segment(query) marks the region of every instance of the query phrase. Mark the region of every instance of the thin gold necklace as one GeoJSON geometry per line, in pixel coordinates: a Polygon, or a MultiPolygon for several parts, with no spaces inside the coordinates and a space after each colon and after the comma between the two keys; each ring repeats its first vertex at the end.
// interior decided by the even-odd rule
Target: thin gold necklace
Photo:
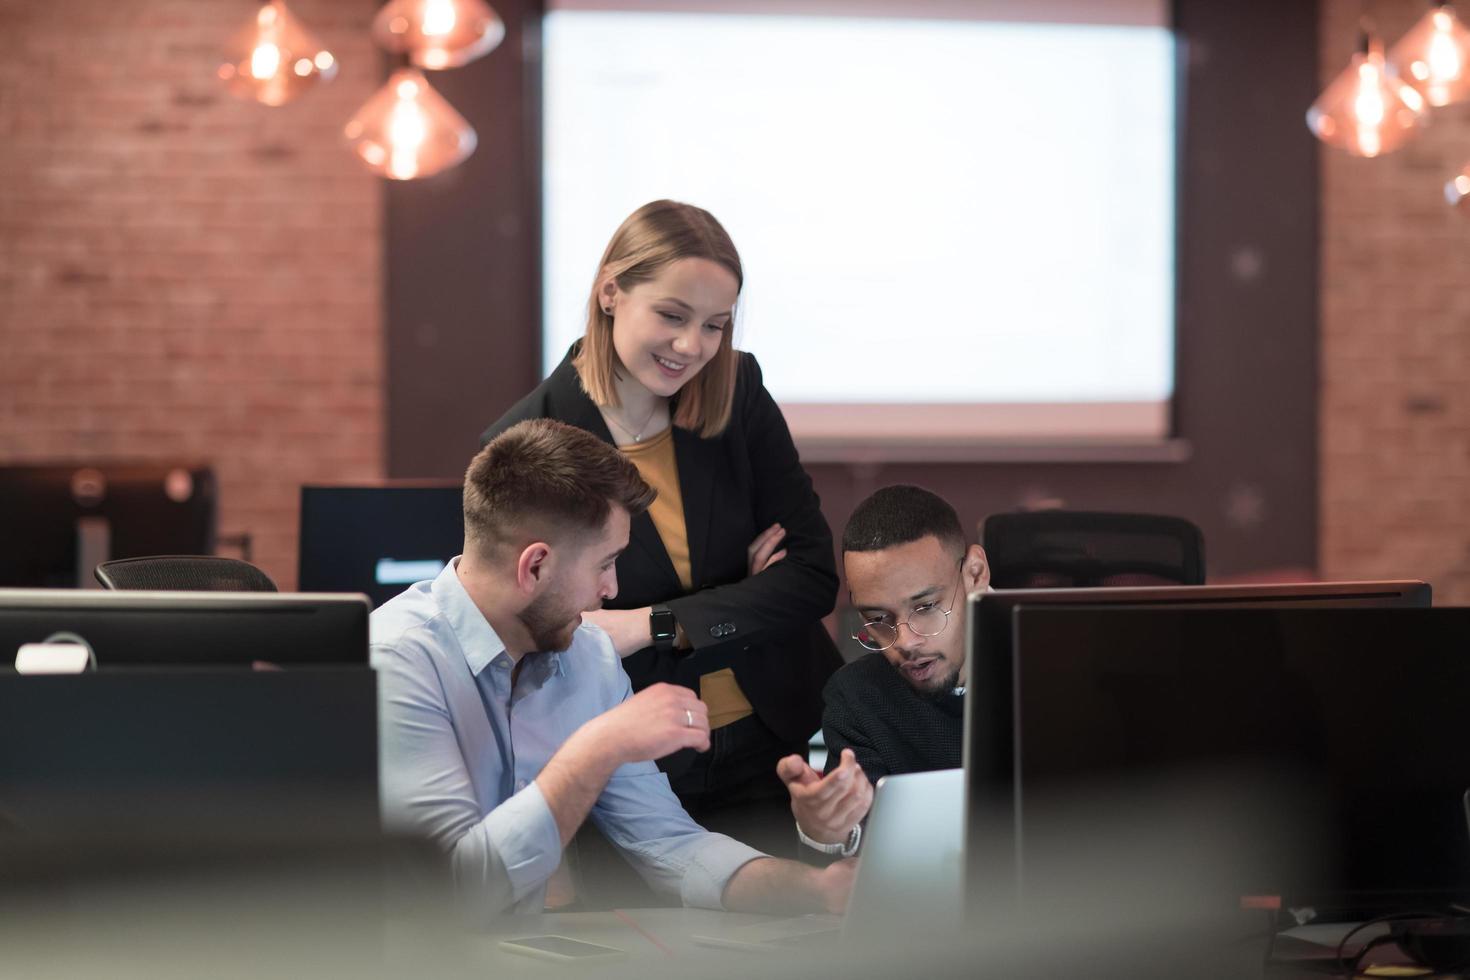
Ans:
{"type": "Polygon", "coordinates": [[[636,432],[629,428],[611,414],[606,417],[611,421],[636,443],[640,443],[645,431],[657,413],[659,406],[656,401],[647,416],[636,432]]]}

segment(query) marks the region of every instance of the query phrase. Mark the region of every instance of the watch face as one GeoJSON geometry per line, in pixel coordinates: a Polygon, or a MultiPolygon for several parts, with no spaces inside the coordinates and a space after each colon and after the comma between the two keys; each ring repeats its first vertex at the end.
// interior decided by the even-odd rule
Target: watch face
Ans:
{"type": "Polygon", "coordinates": [[[650,615],[650,626],[652,637],[656,641],[672,640],[675,634],[675,618],[671,610],[663,609],[652,611],[650,615]]]}

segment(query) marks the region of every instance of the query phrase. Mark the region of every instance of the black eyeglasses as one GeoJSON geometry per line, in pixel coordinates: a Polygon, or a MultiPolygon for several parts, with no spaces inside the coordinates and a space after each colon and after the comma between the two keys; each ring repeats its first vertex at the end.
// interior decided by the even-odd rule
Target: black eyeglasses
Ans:
{"type": "Polygon", "coordinates": [[[962,577],[963,557],[960,564],[954,591],[948,608],[940,610],[938,602],[929,603],[913,609],[907,620],[892,623],[882,620],[867,621],[858,632],[852,634],[852,638],[869,651],[880,652],[892,647],[898,640],[900,627],[906,626],[916,635],[928,638],[942,634],[947,627],[962,577]]]}

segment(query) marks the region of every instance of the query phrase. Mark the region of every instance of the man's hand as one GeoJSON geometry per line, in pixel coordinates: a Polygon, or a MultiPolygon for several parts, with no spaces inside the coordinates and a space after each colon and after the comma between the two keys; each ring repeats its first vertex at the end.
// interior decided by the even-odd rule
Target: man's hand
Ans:
{"type": "Polygon", "coordinates": [[[843,749],[839,766],[823,778],[798,755],[790,755],[778,761],[777,772],[790,792],[792,811],[802,832],[812,839],[822,843],[840,843],[845,841],[852,828],[866,816],[873,800],[873,789],[851,749],[843,749]]]}
{"type": "Polygon", "coordinates": [[[787,531],[777,522],[759,534],[747,548],[748,564],[748,575],[753,576],[783,559],[786,555],[785,549],[777,550],[787,531]]]}
{"type": "Polygon", "coordinates": [[[615,764],[655,760],[687,747],[702,752],[710,749],[710,733],[707,706],[689,688],[669,683],[659,683],[646,688],[612,709],[586,723],[568,742],[592,743],[600,750],[611,754],[615,764]]]}

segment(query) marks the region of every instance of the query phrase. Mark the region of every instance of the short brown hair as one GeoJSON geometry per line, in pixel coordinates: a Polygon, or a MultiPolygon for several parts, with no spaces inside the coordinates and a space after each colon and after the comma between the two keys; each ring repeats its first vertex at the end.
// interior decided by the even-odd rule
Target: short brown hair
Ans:
{"type": "Polygon", "coordinates": [[[533,419],[517,423],[490,441],[471,461],[466,474],[463,494],[466,543],[485,554],[519,539],[550,540],[573,534],[595,534],[603,528],[614,504],[634,516],[646,510],[656,493],[641,477],[636,467],[618,450],[581,429],[550,419],[533,419]]]}
{"type": "MultiPolygon", "coordinates": [[[[617,358],[612,341],[612,316],[604,312],[598,294],[600,284],[611,277],[623,291],[654,278],[668,265],[683,258],[704,258],[728,269],[743,289],[743,270],[740,257],[729,235],[714,216],[702,208],[669,200],[659,200],[643,205],[622,223],[608,244],[592,286],[586,330],[575,364],[585,390],[593,402],[602,407],[619,405],[614,383],[617,358]]],[[[674,398],[673,423],[708,439],[723,433],[731,414],[738,361],[733,346],[733,328],[724,330],[718,350],[701,372],[688,381],[674,398]]]]}

